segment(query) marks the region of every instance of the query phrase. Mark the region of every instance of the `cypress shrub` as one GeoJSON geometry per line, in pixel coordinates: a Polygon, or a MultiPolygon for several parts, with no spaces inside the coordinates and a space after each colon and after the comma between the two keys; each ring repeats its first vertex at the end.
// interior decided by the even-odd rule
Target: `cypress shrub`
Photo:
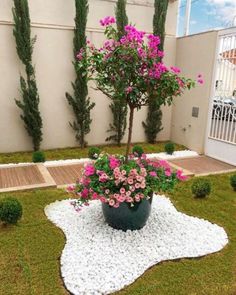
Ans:
{"type": "Polygon", "coordinates": [[[33,48],[36,41],[36,36],[32,38],[31,37],[30,17],[29,13],[28,0],[14,0],[14,6],[12,10],[13,14],[14,24],[13,34],[15,38],[16,43],[16,47],[19,58],[25,66],[25,71],[26,79],[21,74],[20,80],[20,84],[22,96],[22,100],[15,99],[16,105],[22,110],[21,118],[24,122],[25,128],[32,139],[33,147],[35,151],[39,150],[42,139],[42,120],[39,109],[39,96],[36,81],[35,74],[35,70],[32,64],[32,60],[33,48]]]}
{"type": "Polygon", "coordinates": [[[91,102],[88,96],[87,73],[78,68],[76,64],[76,57],[78,53],[85,48],[86,44],[86,28],[88,12],[89,11],[88,0],[75,0],[76,13],[75,20],[74,38],[73,42],[74,46],[74,61],[73,63],[76,75],[76,79],[72,84],[73,91],[73,95],[66,93],[66,98],[69,104],[72,108],[74,113],[75,118],[74,122],[69,123],[72,128],[75,132],[75,136],[80,145],[83,149],[87,144],[85,137],[90,131],[90,126],[92,121],[91,116],[91,111],[96,104],[91,102]]]}
{"type": "MultiPolygon", "coordinates": [[[[162,122],[162,113],[161,108],[162,102],[158,103],[156,99],[151,99],[149,104],[148,107],[148,111],[147,115],[146,122],[143,122],[143,125],[145,132],[147,140],[150,143],[155,143],[157,135],[162,129],[163,131],[162,122]]],[[[169,0],[155,0],[154,7],[155,10],[153,20],[153,32],[154,34],[159,36],[160,38],[160,42],[159,49],[162,50],[164,49],[165,28],[166,18],[168,8],[168,4],[169,0]]],[[[155,94],[151,94],[149,95],[153,95],[155,94]]],[[[160,60],[161,62],[161,57],[160,60]]]]}

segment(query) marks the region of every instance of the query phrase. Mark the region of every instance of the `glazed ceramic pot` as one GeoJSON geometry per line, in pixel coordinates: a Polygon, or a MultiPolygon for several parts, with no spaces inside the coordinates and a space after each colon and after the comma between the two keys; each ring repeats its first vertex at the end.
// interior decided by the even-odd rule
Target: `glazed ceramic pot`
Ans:
{"type": "Polygon", "coordinates": [[[132,208],[129,203],[126,202],[120,203],[120,207],[116,208],[110,206],[106,203],[102,203],[102,209],[105,220],[111,227],[115,229],[119,229],[124,231],[131,230],[136,230],[140,229],[144,227],[150,215],[151,211],[152,197],[152,193],[149,199],[144,199],[140,202],[136,202],[132,208]]]}

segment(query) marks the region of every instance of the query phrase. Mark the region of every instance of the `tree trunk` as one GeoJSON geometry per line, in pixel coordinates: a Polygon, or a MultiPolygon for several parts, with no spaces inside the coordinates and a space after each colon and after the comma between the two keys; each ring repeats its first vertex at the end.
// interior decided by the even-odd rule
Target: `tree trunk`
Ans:
{"type": "Polygon", "coordinates": [[[129,123],[128,138],[126,150],[126,156],[125,154],[126,160],[126,164],[128,161],[128,157],[130,153],[130,149],[132,134],[133,125],[134,111],[134,107],[130,107],[129,123]]]}

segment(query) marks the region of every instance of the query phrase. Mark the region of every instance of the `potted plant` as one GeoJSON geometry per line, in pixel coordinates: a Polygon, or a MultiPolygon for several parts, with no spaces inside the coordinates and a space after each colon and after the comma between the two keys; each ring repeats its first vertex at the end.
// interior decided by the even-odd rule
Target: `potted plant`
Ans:
{"type": "Polygon", "coordinates": [[[129,106],[129,124],[127,148],[125,156],[118,156],[102,155],[98,160],[85,166],[83,178],[74,186],[67,189],[78,198],[73,204],[79,211],[81,205],[88,205],[90,200],[97,199],[101,201],[104,215],[106,220],[111,226],[125,230],[130,229],[138,229],[144,226],[150,212],[153,192],[167,191],[173,188],[177,181],[184,179],[180,171],[172,172],[167,162],[150,162],[144,155],[136,160],[130,153],[130,148],[132,136],[134,112],[147,105],[151,100],[158,99],[160,104],[171,104],[174,96],[179,96],[185,89],[189,89],[195,86],[195,81],[180,76],[179,68],[165,66],[161,60],[164,53],[158,49],[160,37],[140,31],[128,24],[125,28],[126,34],[119,39],[117,30],[113,26],[116,20],[112,17],[106,17],[100,24],[105,27],[106,40],[101,48],[96,48],[87,40],[87,46],[78,52],[78,69],[90,80],[95,81],[97,90],[101,91],[111,99],[121,100],[129,106]]]}

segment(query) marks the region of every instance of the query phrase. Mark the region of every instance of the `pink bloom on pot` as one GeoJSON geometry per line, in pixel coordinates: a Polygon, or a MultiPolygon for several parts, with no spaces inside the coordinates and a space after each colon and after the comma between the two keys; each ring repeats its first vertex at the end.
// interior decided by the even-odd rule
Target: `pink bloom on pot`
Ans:
{"type": "Polygon", "coordinates": [[[131,195],[131,191],[127,191],[126,194],[126,196],[130,196],[131,195]]]}
{"type": "Polygon", "coordinates": [[[125,188],[121,188],[120,191],[121,194],[125,194],[126,191],[125,188]]]}
{"type": "Polygon", "coordinates": [[[97,200],[99,196],[98,195],[95,191],[92,195],[92,199],[95,200],[97,200]]]}
{"type": "Polygon", "coordinates": [[[101,174],[99,177],[99,181],[102,182],[106,182],[109,178],[109,176],[105,173],[101,174]]]}
{"type": "Polygon", "coordinates": [[[130,184],[133,184],[133,180],[130,176],[127,181],[129,185],[130,184]]]}
{"type": "Polygon", "coordinates": [[[101,195],[100,200],[102,203],[106,203],[107,201],[107,200],[103,195],[102,197],[101,195]]]}
{"type": "Polygon", "coordinates": [[[116,202],[114,206],[112,207],[117,208],[119,207],[119,202],[116,202]]]}
{"type": "Polygon", "coordinates": [[[94,164],[88,164],[85,168],[85,175],[87,176],[91,176],[95,174],[95,169],[93,165],[94,164]]]}
{"type": "Polygon", "coordinates": [[[140,184],[139,183],[135,183],[135,188],[138,189],[140,188],[140,184]]]}
{"type": "Polygon", "coordinates": [[[114,194],[114,198],[117,199],[118,199],[120,195],[118,194],[114,194]]]}
{"type": "Polygon", "coordinates": [[[112,208],[115,204],[115,200],[114,199],[110,199],[109,202],[109,206],[112,206],[112,208]]]}
{"type": "Polygon", "coordinates": [[[165,175],[168,177],[172,176],[171,175],[171,171],[168,167],[165,171],[165,175]]]}
{"type": "Polygon", "coordinates": [[[176,175],[179,180],[183,181],[187,179],[187,178],[188,177],[183,175],[183,171],[181,170],[177,170],[177,171],[176,175]]]}
{"type": "Polygon", "coordinates": [[[75,190],[75,186],[73,185],[69,185],[66,190],[68,191],[66,192],[73,192],[75,190]]]}
{"type": "Polygon", "coordinates": [[[87,198],[89,193],[89,190],[86,188],[84,188],[81,192],[81,197],[83,198],[87,198]]]}
{"type": "Polygon", "coordinates": [[[105,191],[106,194],[109,194],[110,192],[109,188],[108,190],[107,188],[105,191]]]}
{"type": "Polygon", "coordinates": [[[124,197],[126,196],[120,195],[118,199],[118,200],[120,203],[124,202],[126,198],[124,197]]]}
{"type": "Polygon", "coordinates": [[[171,167],[170,166],[169,163],[165,160],[160,160],[159,163],[160,166],[167,169],[171,167]]]}
{"type": "Polygon", "coordinates": [[[149,175],[153,177],[156,177],[157,175],[158,174],[154,171],[150,171],[152,172],[149,172],[149,175]]]}
{"type": "Polygon", "coordinates": [[[120,161],[116,158],[112,156],[110,156],[109,159],[109,165],[111,170],[112,168],[112,170],[116,168],[118,168],[119,164],[120,166],[120,161]]]}
{"type": "Polygon", "coordinates": [[[140,184],[140,188],[144,189],[146,186],[145,182],[143,182],[140,184]]]}
{"type": "Polygon", "coordinates": [[[133,202],[133,198],[131,197],[126,197],[126,202],[131,203],[133,202]]]}
{"type": "Polygon", "coordinates": [[[138,193],[136,196],[135,194],[135,200],[136,202],[140,202],[140,197],[138,193]]]}

